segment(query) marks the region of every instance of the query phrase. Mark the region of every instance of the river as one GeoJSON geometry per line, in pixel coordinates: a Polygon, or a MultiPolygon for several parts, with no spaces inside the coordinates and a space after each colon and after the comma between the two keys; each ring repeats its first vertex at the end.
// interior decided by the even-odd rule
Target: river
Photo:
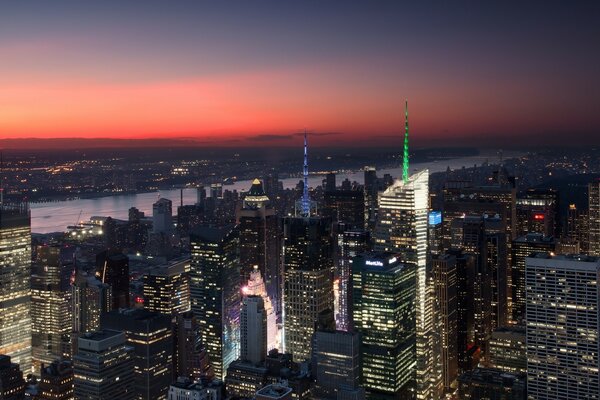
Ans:
{"type": "MultiPolygon", "coordinates": [[[[89,199],[81,199],[31,204],[31,217],[32,231],[36,233],[45,233],[65,231],[67,226],[76,224],[81,212],[81,220],[88,220],[93,216],[109,216],[119,219],[128,219],[128,209],[135,207],[149,215],[152,213],[152,204],[160,197],[167,198],[173,201],[174,209],[180,204],[180,198],[181,194],[179,189],[163,190],[159,192],[121,195],[113,195],[89,199]]],[[[445,171],[448,167],[454,169],[479,165],[486,161],[493,162],[498,162],[496,155],[487,153],[475,156],[421,163],[411,164],[411,172],[427,169],[432,173],[445,171]]],[[[363,184],[364,173],[360,171],[337,174],[337,181],[338,185],[346,178],[363,184]]],[[[224,185],[223,190],[231,190],[244,191],[248,190],[251,184],[250,180],[236,182],[232,185],[224,185]]],[[[183,203],[187,205],[196,203],[196,190],[192,188],[183,189],[183,203]]],[[[396,178],[402,174],[402,167],[395,168],[378,170],[377,174],[381,177],[387,172],[396,178]]],[[[282,179],[284,188],[294,188],[300,179],[300,177],[282,179]]],[[[309,176],[309,187],[315,187],[321,184],[324,176],[309,176]]],[[[515,153],[507,156],[514,157],[519,155],[515,153]]]]}

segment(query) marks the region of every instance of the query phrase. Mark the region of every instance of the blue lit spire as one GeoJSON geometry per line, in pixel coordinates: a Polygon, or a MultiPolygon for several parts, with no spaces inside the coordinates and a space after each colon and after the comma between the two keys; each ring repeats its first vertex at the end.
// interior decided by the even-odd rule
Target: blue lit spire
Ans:
{"type": "Polygon", "coordinates": [[[307,133],[305,129],[304,134],[304,154],[303,175],[304,181],[302,201],[302,212],[303,216],[310,216],[310,203],[308,185],[308,159],[307,150],[308,146],[307,141],[307,133]]]}

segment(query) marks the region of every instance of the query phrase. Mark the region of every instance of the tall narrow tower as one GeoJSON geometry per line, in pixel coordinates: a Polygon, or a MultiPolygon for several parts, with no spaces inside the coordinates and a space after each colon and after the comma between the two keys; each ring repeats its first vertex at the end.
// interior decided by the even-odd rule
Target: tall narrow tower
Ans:
{"type": "Polygon", "coordinates": [[[403,172],[402,179],[404,183],[407,183],[409,179],[409,152],[408,148],[409,138],[408,115],[408,110],[407,99],[405,102],[405,133],[404,137],[403,156],[403,172]]]}
{"type": "Polygon", "coordinates": [[[307,145],[308,147],[307,140],[307,134],[305,129],[304,136],[304,152],[303,175],[303,179],[304,185],[303,185],[302,208],[302,212],[303,216],[309,216],[310,212],[310,202],[308,188],[308,164],[307,145]]]}
{"type": "Polygon", "coordinates": [[[0,271],[0,304],[0,353],[11,357],[12,361],[20,366],[21,370],[26,374],[31,372],[31,326],[30,311],[31,246],[30,211],[27,204],[12,204],[2,203],[0,207],[0,271]]]}
{"type": "Polygon", "coordinates": [[[405,107],[405,136],[403,154],[403,177],[379,194],[378,207],[378,216],[375,231],[374,251],[397,253],[401,262],[411,266],[416,270],[416,278],[414,282],[416,297],[416,319],[414,328],[416,335],[416,357],[410,365],[416,385],[417,399],[429,399],[433,397],[432,392],[434,354],[430,344],[432,339],[433,308],[431,288],[427,281],[427,266],[428,242],[427,237],[429,204],[429,173],[426,169],[409,176],[408,127],[407,102],[405,107]]]}

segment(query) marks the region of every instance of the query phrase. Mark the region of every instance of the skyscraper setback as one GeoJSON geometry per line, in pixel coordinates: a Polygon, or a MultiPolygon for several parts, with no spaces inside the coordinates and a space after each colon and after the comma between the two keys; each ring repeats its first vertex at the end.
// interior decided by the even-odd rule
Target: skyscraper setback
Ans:
{"type": "Polygon", "coordinates": [[[261,180],[255,179],[244,199],[241,208],[237,210],[237,217],[239,233],[240,262],[242,285],[246,285],[256,267],[265,282],[267,293],[273,305],[278,320],[281,321],[281,314],[282,306],[281,301],[283,280],[280,258],[281,235],[280,230],[280,219],[271,205],[269,199],[263,189],[261,180]]]}

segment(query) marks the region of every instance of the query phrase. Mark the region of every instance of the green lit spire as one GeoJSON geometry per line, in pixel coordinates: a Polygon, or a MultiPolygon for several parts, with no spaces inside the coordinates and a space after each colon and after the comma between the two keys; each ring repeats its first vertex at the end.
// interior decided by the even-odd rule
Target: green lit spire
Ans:
{"type": "Polygon", "coordinates": [[[406,99],[405,106],[405,132],[404,141],[403,164],[403,171],[402,178],[405,183],[408,182],[409,176],[409,159],[408,140],[409,136],[408,119],[408,104],[406,99]]]}

